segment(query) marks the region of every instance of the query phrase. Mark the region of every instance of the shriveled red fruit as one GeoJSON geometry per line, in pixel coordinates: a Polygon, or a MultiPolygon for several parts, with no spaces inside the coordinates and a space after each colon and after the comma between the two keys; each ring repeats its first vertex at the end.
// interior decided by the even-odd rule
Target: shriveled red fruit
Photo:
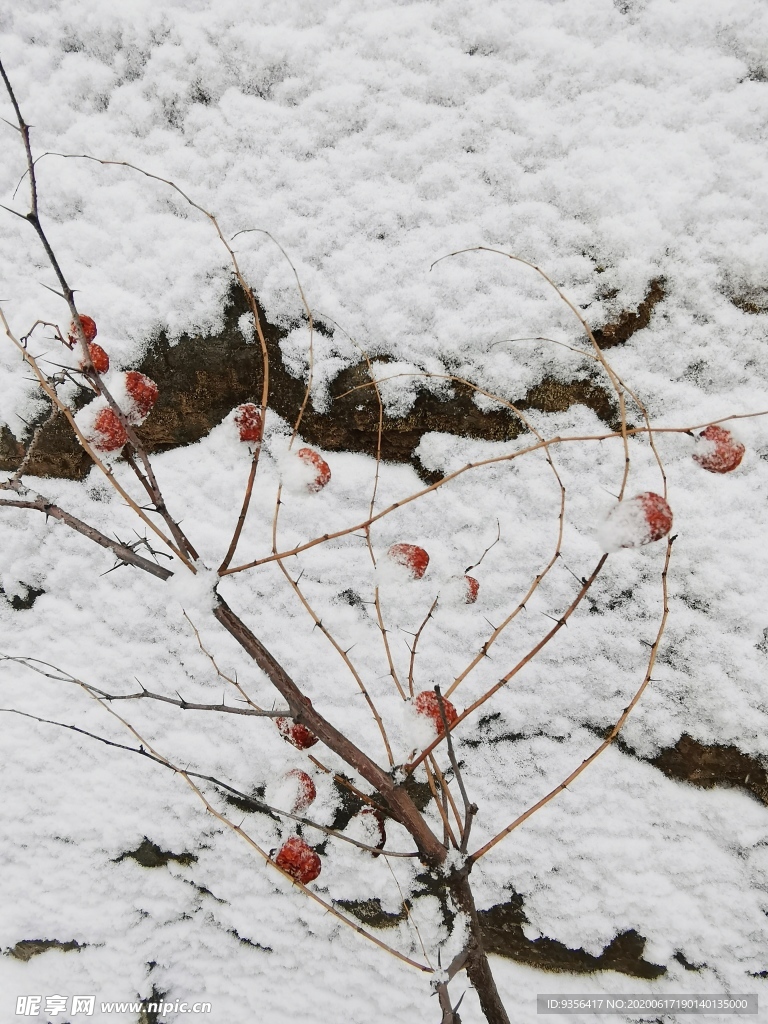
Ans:
{"type": "Polygon", "coordinates": [[[740,464],[745,453],[745,446],[736,440],[730,431],[718,425],[708,425],[699,435],[697,448],[701,449],[693,454],[694,460],[708,472],[723,474],[735,470],[740,464]]]}
{"type": "Polygon", "coordinates": [[[128,371],[125,376],[125,387],[128,394],[133,403],[134,409],[130,410],[131,418],[135,418],[139,422],[143,421],[149,414],[156,402],[159,394],[159,389],[155,382],[145,375],[137,371],[128,371]]]}
{"type": "Polygon", "coordinates": [[[96,449],[103,452],[114,452],[124,446],[128,439],[124,428],[114,411],[110,408],[104,408],[96,416],[93,423],[92,437],[88,438],[96,449]]]}
{"type": "Polygon", "coordinates": [[[466,594],[465,601],[468,605],[476,602],[478,597],[480,585],[477,579],[466,574],[464,578],[466,582],[466,594]]]}
{"type": "Polygon", "coordinates": [[[307,484],[307,489],[311,492],[317,492],[326,486],[331,478],[331,471],[329,466],[321,456],[315,450],[305,447],[298,450],[297,457],[306,465],[315,469],[315,475],[307,484]]]}
{"type": "Polygon", "coordinates": [[[305,885],[318,877],[321,871],[321,860],[317,853],[300,838],[293,836],[282,846],[275,857],[275,863],[284,871],[297,881],[305,885]]]}
{"type": "Polygon", "coordinates": [[[649,533],[648,540],[642,543],[648,543],[661,539],[669,533],[673,522],[673,515],[670,507],[663,497],[652,492],[645,492],[635,498],[642,506],[649,533]]]}
{"type": "Polygon", "coordinates": [[[394,562],[407,568],[414,579],[421,579],[424,575],[429,563],[429,556],[425,549],[416,545],[404,543],[398,543],[391,546],[388,551],[388,555],[394,562]]]}
{"type": "MultiPolygon", "coordinates": [[[[89,316],[82,314],[78,314],[86,341],[91,343],[98,333],[95,321],[89,316]]],[[[78,341],[78,334],[76,325],[74,319],[69,325],[68,340],[72,348],[78,341]]]]}
{"type": "Polygon", "coordinates": [[[669,505],[663,497],[653,492],[646,492],[620,502],[609,514],[602,530],[605,551],[610,551],[641,546],[659,540],[668,534],[672,527],[673,515],[669,505]]]}
{"type": "Polygon", "coordinates": [[[300,769],[293,769],[286,773],[287,777],[297,782],[297,793],[291,809],[292,813],[300,814],[304,811],[313,803],[316,798],[316,788],[313,780],[307,773],[300,769]]]}
{"type": "Polygon", "coordinates": [[[275,723],[284,739],[298,749],[304,750],[313,746],[318,742],[318,738],[308,729],[304,726],[290,719],[283,717],[275,718],[275,723]]]}
{"type": "Polygon", "coordinates": [[[368,807],[361,810],[357,816],[360,823],[364,838],[359,840],[380,850],[384,848],[387,840],[383,814],[375,808],[368,807]]]}
{"type": "Polygon", "coordinates": [[[238,429],[240,440],[244,442],[261,442],[263,430],[262,418],[260,410],[255,404],[245,403],[238,407],[235,417],[235,423],[238,429]]]}
{"type": "MultiPolygon", "coordinates": [[[[437,695],[434,690],[429,690],[419,693],[414,699],[413,706],[418,714],[431,719],[438,733],[443,732],[443,724],[437,695]]],[[[457,720],[458,714],[453,704],[442,696],[442,705],[446,720],[450,726],[457,720]]]]}
{"type": "MultiPolygon", "coordinates": [[[[88,343],[88,349],[91,361],[96,372],[100,374],[104,374],[108,372],[110,364],[109,356],[103,348],[95,342],[88,343]]],[[[81,360],[80,365],[82,369],[85,369],[85,361],[81,360]]]]}

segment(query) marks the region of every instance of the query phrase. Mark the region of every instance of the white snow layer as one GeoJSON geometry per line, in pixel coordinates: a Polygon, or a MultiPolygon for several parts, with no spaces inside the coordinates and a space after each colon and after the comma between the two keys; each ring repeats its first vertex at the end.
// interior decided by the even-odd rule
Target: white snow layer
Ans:
{"type": "MultiPolygon", "coordinates": [[[[648,329],[607,355],[657,423],[686,427],[768,408],[767,315],[746,311],[768,305],[768,8],[754,0],[601,0],[405,3],[66,3],[25,2],[0,10],[0,52],[33,133],[33,149],[129,161],[175,183],[219,218],[225,238],[250,227],[268,230],[290,254],[313,312],[333,336],[314,336],[313,401],[322,408],[328,382],[364,348],[376,361],[388,408],[405,413],[421,387],[448,388],[439,378],[419,384],[409,373],[457,374],[512,402],[545,376],[598,375],[594,363],[539,337],[587,349],[575,318],[534,272],[484,251],[432,263],[455,249],[486,244],[522,256],[546,270],[595,327],[641,301],[652,279],[664,278],[666,295],[648,329]]],[[[13,713],[3,713],[4,815],[0,949],[24,939],[77,940],[83,949],[0,961],[0,1007],[10,1020],[18,994],[95,993],[98,999],[133,999],[155,986],[171,999],[210,999],[213,1021],[396,1020],[410,1024],[438,1014],[428,981],[313,907],[203,805],[181,776],[142,757],[13,713]],[[147,838],[165,850],[194,853],[198,860],[149,869],[121,856],[147,838]]],[[[523,894],[528,931],[597,953],[620,932],[633,928],[647,939],[645,958],[668,968],[654,984],[619,975],[551,976],[493,957],[499,987],[515,1021],[534,1022],[536,991],[766,991],[768,809],[742,792],[685,787],[625,751],[612,747],[568,789],[479,862],[472,875],[481,908],[523,894]],[[702,969],[686,973],[675,953],[702,969]]],[[[414,657],[414,691],[450,686],[497,627],[525,600],[524,608],[450,698],[460,712],[511,669],[563,614],[601,555],[594,532],[621,486],[624,452],[618,439],[554,445],[549,450],[566,490],[562,554],[530,598],[526,592],[557,551],[561,488],[542,452],[470,472],[380,521],[371,531],[378,575],[360,534],[310,549],[284,565],[350,658],[387,725],[396,761],[409,755],[414,728],[389,672],[373,604],[376,583],[396,670],[407,686],[412,642],[435,597],[500,538],[477,569],[478,603],[440,602],[414,657]],[[424,545],[431,559],[423,580],[398,580],[381,558],[398,541],[424,545]]],[[[740,421],[747,455],[737,471],[717,479],[693,462],[694,441],[684,433],[657,434],[677,534],[668,576],[670,616],[650,685],[621,735],[646,760],[687,734],[702,743],[735,744],[747,754],[768,756],[765,422],[740,421]]],[[[215,574],[177,575],[171,586],[113,562],[104,551],[37,512],[0,513],[2,651],[50,662],[93,686],[124,695],[146,689],[200,703],[243,703],[198,644],[264,708],[277,700],[266,679],[210,617],[215,574]],[[27,611],[10,608],[32,586],[45,591],[27,611]]],[[[480,808],[470,847],[477,848],[570,774],[623,712],[643,679],[662,612],[664,542],[613,554],[586,599],[549,645],[456,734],[468,789],[480,808]]],[[[38,162],[42,217],[83,312],[93,316],[115,369],[132,367],[155,333],[214,332],[220,324],[231,268],[209,222],[168,186],[123,168],[49,155],[38,162]]],[[[309,762],[265,719],[206,714],[140,699],[101,705],[79,686],[2,662],[3,707],[62,722],[125,745],[150,745],[175,765],[254,792],[309,762]]],[[[328,717],[385,765],[384,744],[357,685],[273,562],[222,582],[220,590],[328,717]]],[[[250,459],[229,418],[200,443],[154,459],[162,490],[208,567],[220,563],[236,520],[250,459]]],[[[323,452],[333,477],[322,493],[284,491],[277,534],[280,550],[366,519],[376,468],[369,458],[323,452]]],[[[69,323],[64,304],[40,285],[56,283],[29,225],[6,213],[0,238],[3,310],[18,337],[37,319],[69,323]]],[[[399,915],[418,868],[329,840],[315,889],[327,899],[380,900],[383,911],[399,915]]],[[[265,234],[239,235],[236,256],[271,318],[294,329],[305,313],[291,268],[265,234]]],[[[139,524],[94,470],[85,482],[28,481],[107,534],[134,541],[139,524]]],[[[287,426],[270,417],[240,559],[267,557],[287,426]]],[[[449,963],[460,937],[448,938],[437,900],[425,896],[383,939],[412,958],[449,963]]],[[[40,407],[15,348],[0,345],[0,417],[18,436],[40,407]]],[[[531,436],[495,445],[430,434],[420,444],[423,465],[446,472],[526,446],[531,436]]],[[[231,805],[202,781],[206,797],[268,852],[293,828],[231,805]]],[[[24,154],[12,129],[3,124],[2,203],[25,213],[24,154]]],[[[528,414],[547,437],[609,433],[593,414],[576,406],[561,415],[528,414]]],[[[646,439],[631,439],[630,494],[661,489],[660,473],[646,439]]],[[[381,467],[378,510],[423,486],[409,467],[381,467]]],[[[319,793],[307,816],[329,825],[339,799],[324,773],[311,769],[319,793]]],[[[307,380],[309,354],[295,328],[283,342],[287,366],[307,380]]],[[[57,364],[69,357],[38,327],[30,350],[57,364]]],[[[388,848],[411,850],[408,834],[388,821],[388,848]]],[[[466,1022],[483,1019],[471,991],[461,1006],[466,1022]]],[[[140,504],[145,501],[119,461],[113,471],[140,504]]],[[[331,769],[343,767],[320,745],[310,751],[331,769]]],[[[628,398],[631,423],[643,418],[628,398]]]]}

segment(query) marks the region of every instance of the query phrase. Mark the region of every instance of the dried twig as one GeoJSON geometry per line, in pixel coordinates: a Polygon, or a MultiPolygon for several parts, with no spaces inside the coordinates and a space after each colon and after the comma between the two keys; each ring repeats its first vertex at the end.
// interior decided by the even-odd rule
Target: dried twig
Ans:
{"type": "Polygon", "coordinates": [[[74,516],[42,496],[23,488],[11,488],[18,495],[12,498],[0,497],[0,507],[13,507],[39,511],[51,518],[58,520],[95,543],[113,552],[121,564],[129,564],[163,580],[170,578],[173,572],[136,553],[133,547],[109,538],[98,530],[74,516]]]}
{"type": "Polygon", "coordinates": [[[670,537],[667,542],[666,554],[662,573],[663,613],[655,641],[651,646],[648,667],[642,682],[620,717],[602,744],[577,767],[562,783],[516,818],[513,822],[471,855],[471,862],[478,860],[528,818],[570,785],[598,756],[612,744],[634,708],[638,703],[650,680],[657,657],[659,645],[663,636],[669,612],[668,600],[667,575],[673,544],[675,537],[670,537]]]}

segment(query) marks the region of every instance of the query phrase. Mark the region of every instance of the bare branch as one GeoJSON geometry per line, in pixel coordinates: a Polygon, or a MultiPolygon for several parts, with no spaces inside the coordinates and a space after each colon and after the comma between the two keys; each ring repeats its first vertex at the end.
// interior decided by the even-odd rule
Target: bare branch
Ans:
{"type": "Polygon", "coordinates": [[[367,755],[317,712],[283,668],[219,595],[213,614],[221,624],[256,662],[287,702],[296,721],[309,729],[378,791],[387,804],[393,817],[405,827],[414,839],[424,860],[435,865],[444,862],[446,850],[426,824],[412,800],[401,786],[396,785],[391,775],[385,772],[367,755]]]}
{"type": "Polygon", "coordinates": [[[434,688],[447,745],[450,760],[464,804],[465,815],[461,836],[460,852],[466,853],[470,828],[473,816],[477,811],[477,806],[470,801],[467,794],[454,748],[448,721],[446,716],[444,699],[437,684],[434,688]]]}
{"type": "Polygon", "coordinates": [[[122,564],[132,565],[162,580],[166,580],[173,576],[173,572],[136,553],[132,546],[111,539],[93,527],[67,512],[41,495],[22,489],[17,497],[11,498],[0,497],[0,506],[12,507],[35,510],[64,523],[72,529],[104,548],[112,551],[122,564]],[[32,495],[25,498],[21,495],[32,495]]]}
{"type": "Polygon", "coordinates": [[[664,567],[662,572],[663,612],[656,638],[652,645],[647,670],[643,680],[630,702],[602,744],[577,767],[562,783],[518,817],[508,826],[471,855],[471,862],[478,860],[528,818],[570,785],[584,770],[612,744],[634,708],[638,703],[650,680],[657,657],[659,645],[663,636],[669,612],[668,602],[667,575],[673,544],[675,537],[668,538],[664,567]]]}

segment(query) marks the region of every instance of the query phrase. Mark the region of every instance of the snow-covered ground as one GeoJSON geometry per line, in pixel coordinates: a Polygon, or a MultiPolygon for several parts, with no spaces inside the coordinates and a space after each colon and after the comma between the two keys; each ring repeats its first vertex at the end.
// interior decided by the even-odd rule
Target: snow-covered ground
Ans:
{"type": "MultiPolygon", "coordinates": [[[[315,404],[337,369],[358,359],[348,333],[372,356],[395,357],[385,372],[455,373],[512,402],[546,375],[585,374],[588,360],[538,336],[587,350],[577,319],[533,271],[485,251],[430,264],[456,249],[484,244],[541,265],[596,327],[641,301],[651,280],[664,277],[666,295],[648,328],[607,355],[658,425],[686,426],[768,409],[768,315],[742,309],[768,305],[768,8],[750,0],[553,0],[398,3],[66,3],[25,2],[0,10],[0,53],[33,134],[34,149],[128,161],[174,182],[218,217],[225,236],[250,227],[268,230],[292,257],[311,308],[346,331],[315,337],[315,404]]],[[[2,950],[24,939],[77,940],[85,949],[0,961],[0,1008],[12,1020],[17,995],[95,994],[98,1000],[132,1000],[156,987],[171,999],[210,1000],[214,1022],[438,1020],[427,978],[353,934],[291,887],[206,809],[179,777],[136,756],[63,729],[3,713],[2,950]],[[197,861],[149,870],[121,856],[144,838],[197,861]]],[[[493,968],[513,1020],[534,1021],[537,992],[757,992],[767,1000],[768,912],[768,809],[738,790],[697,790],[612,747],[576,783],[481,860],[472,875],[481,908],[523,894],[529,931],[598,954],[622,930],[646,936],[645,958],[668,969],[652,984],[616,974],[548,975],[493,957],[493,968]]],[[[377,578],[398,672],[407,676],[409,644],[438,592],[501,535],[476,572],[481,596],[472,607],[444,600],[419,641],[415,687],[449,686],[556,550],[560,490],[542,452],[479,469],[380,520],[371,536],[378,557],[395,541],[420,543],[432,558],[422,581],[373,572],[359,536],[316,547],[286,564],[354,663],[387,723],[398,762],[414,746],[414,724],[394,687],[369,605],[342,599],[349,590],[370,602],[377,578]]],[[[653,679],[622,735],[646,759],[683,735],[768,756],[766,684],[768,420],[738,421],[747,456],[732,475],[711,475],[694,462],[690,435],[658,434],[678,536],[669,569],[670,617],[653,679]]],[[[0,513],[0,582],[8,598],[37,586],[46,592],[25,612],[0,599],[1,652],[42,659],[101,689],[135,693],[137,678],[150,689],[210,704],[223,690],[182,609],[222,668],[267,707],[275,691],[210,616],[205,593],[113,565],[107,554],[36,512],[0,513]]],[[[593,749],[641,684],[660,618],[664,543],[613,553],[591,596],[556,639],[486,707],[502,718],[460,732],[470,794],[480,807],[472,844],[481,845],[566,777],[593,749]]],[[[117,368],[135,365],[155,332],[216,331],[231,270],[210,223],[165,186],[124,168],[48,156],[38,162],[42,215],[67,274],[117,368]]],[[[564,611],[602,553],[596,528],[613,505],[624,467],[621,441],[564,442],[551,452],[567,493],[562,557],[491,653],[450,697],[461,710],[507,672],[564,611]]],[[[249,792],[297,766],[311,770],[319,793],[311,814],[329,824],[337,801],[327,777],[281,739],[273,724],[137,702],[110,705],[168,759],[249,792]]],[[[325,713],[385,765],[381,737],[348,672],[273,564],[228,578],[221,591],[325,713]]],[[[154,459],[163,492],[207,564],[217,566],[229,542],[249,464],[230,417],[201,442],[154,459]]],[[[333,454],[331,484],[317,495],[288,488],[278,528],[281,549],[366,518],[376,466],[362,455],[333,454]]],[[[68,321],[33,231],[4,213],[0,243],[3,310],[18,334],[37,320],[68,321]]],[[[0,704],[129,744],[136,739],[81,688],[2,663],[0,704]]],[[[385,911],[398,912],[416,873],[411,860],[371,858],[331,839],[315,889],[328,900],[380,898],[385,911]]],[[[303,313],[292,270],[269,239],[252,232],[234,242],[243,269],[272,320],[294,326],[303,313]]],[[[253,508],[239,551],[245,561],[269,553],[277,479],[286,472],[288,424],[269,419],[253,508]]],[[[28,481],[106,533],[131,537],[133,515],[94,470],[86,482],[28,481]]],[[[436,899],[417,899],[412,919],[378,935],[408,956],[434,964],[445,932],[436,899]]],[[[35,393],[14,347],[0,345],[0,418],[18,435],[37,408],[35,393]]],[[[528,439],[497,445],[427,434],[419,448],[424,465],[446,471],[517,450],[528,439]]],[[[11,127],[0,124],[2,204],[26,212],[25,156],[11,127]]],[[[606,433],[592,412],[578,406],[561,415],[531,414],[547,437],[606,433]]],[[[632,440],[629,495],[663,488],[646,440],[632,440]]],[[[382,466],[377,509],[422,486],[409,466],[382,466]]],[[[270,818],[240,812],[210,796],[268,852],[285,833],[270,818]]],[[[307,332],[296,327],[282,343],[286,364],[298,375],[307,371],[307,332]]],[[[415,386],[400,377],[383,390],[392,409],[407,409],[415,386]]],[[[412,849],[405,831],[389,827],[390,849],[412,849]]],[[[461,1017],[480,1022],[479,1004],[468,991],[461,1017]]],[[[115,473],[138,499],[124,464],[115,473]]]]}

